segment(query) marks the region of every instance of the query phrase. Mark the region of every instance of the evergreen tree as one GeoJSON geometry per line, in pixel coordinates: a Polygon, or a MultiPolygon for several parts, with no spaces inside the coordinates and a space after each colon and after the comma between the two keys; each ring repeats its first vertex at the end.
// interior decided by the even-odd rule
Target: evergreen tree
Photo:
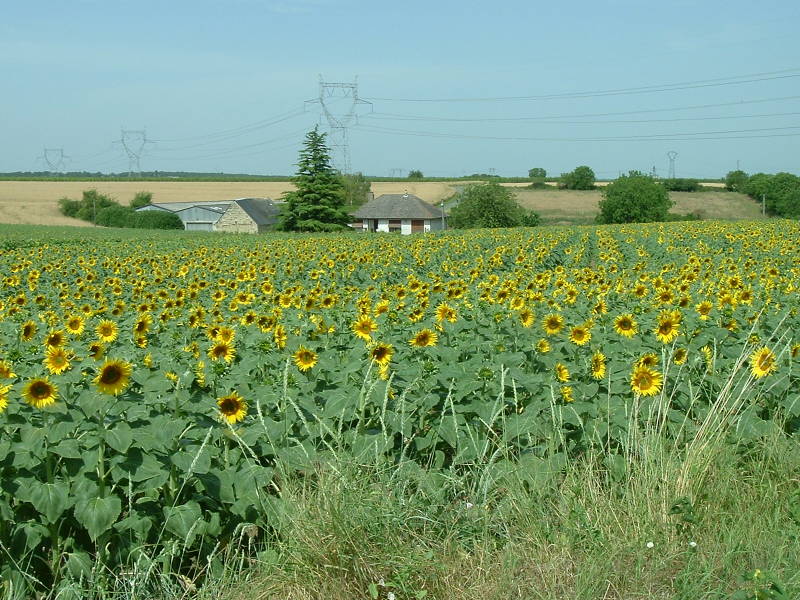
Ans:
{"type": "Polygon", "coordinates": [[[284,231],[331,231],[344,230],[352,220],[344,206],[344,188],[340,177],[330,164],[329,150],[325,143],[325,134],[320,134],[315,126],[313,131],[307,132],[304,147],[300,152],[297,175],[292,179],[296,189],[283,195],[283,199],[286,203],[279,218],[277,229],[284,231]]]}

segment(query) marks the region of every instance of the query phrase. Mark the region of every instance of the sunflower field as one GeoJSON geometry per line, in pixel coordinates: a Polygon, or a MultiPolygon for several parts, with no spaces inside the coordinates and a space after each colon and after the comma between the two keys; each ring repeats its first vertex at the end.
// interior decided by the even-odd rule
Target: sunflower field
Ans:
{"type": "Polygon", "coordinates": [[[270,529],[281,519],[280,477],[344,455],[362,462],[406,462],[433,471],[485,464],[496,481],[510,471],[534,473],[538,466],[601,448],[612,473],[639,431],[656,431],[679,447],[689,445],[721,418],[736,424],[725,432],[743,447],[768,434],[795,435],[800,428],[800,314],[800,224],[788,220],[759,223],[694,223],[482,231],[401,237],[392,235],[252,236],[168,235],[50,239],[44,228],[34,240],[9,238],[0,242],[0,577],[19,589],[46,590],[66,578],[96,578],[99,570],[133,564],[158,573],[217,568],[218,550],[270,529]]]}

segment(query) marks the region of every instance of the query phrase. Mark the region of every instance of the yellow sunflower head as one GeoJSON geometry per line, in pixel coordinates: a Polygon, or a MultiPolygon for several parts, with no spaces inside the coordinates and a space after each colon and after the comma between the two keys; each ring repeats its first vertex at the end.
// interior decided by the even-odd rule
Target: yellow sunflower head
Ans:
{"type": "Polygon", "coordinates": [[[569,370],[565,365],[561,363],[557,363],[555,366],[555,373],[557,380],[563,383],[570,381],[570,374],[569,370]]]}
{"type": "Polygon", "coordinates": [[[221,418],[231,424],[239,422],[243,420],[247,414],[248,404],[238,393],[234,391],[227,395],[217,399],[217,404],[221,418]]]}
{"type": "Polygon", "coordinates": [[[50,347],[59,347],[63,345],[66,340],[64,332],[61,330],[54,330],[49,333],[45,339],[45,346],[50,347]]]}
{"type": "Polygon", "coordinates": [[[409,340],[409,344],[413,347],[424,347],[435,346],[438,340],[438,334],[430,329],[424,328],[418,332],[409,340]]]}
{"type": "Polygon", "coordinates": [[[37,324],[33,321],[29,320],[22,324],[20,335],[22,340],[27,342],[31,340],[37,332],[37,324]]]}
{"type": "Polygon", "coordinates": [[[601,351],[595,351],[591,358],[591,374],[593,378],[600,380],[605,376],[606,370],[606,357],[601,351]]]}
{"type": "Polygon", "coordinates": [[[16,377],[16,375],[13,371],[13,365],[8,361],[4,360],[0,360],[0,379],[11,379],[16,377]]]}
{"type": "Polygon", "coordinates": [[[219,361],[223,360],[228,363],[232,362],[235,356],[235,348],[230,344],[223,342],[217,342],[209,348],[207,353],[210,358],[215,361],[219,361]]]}
{"type": "Polygon", "coordinates": [[[772,373],[777,369],[776,358],[775,354],[768,347],[764,346],[754,351],[750,356],[751,374],[756,378],[762,378],[772,373]]]}
{"type": "Polygon", "coordinates": [[[299,370],[303,372],[307,371],[317,364],[318,360],[317,354],[311,350],[301,345],[293,355],[294,361],[299,370]]]}
{"type": "Polygon", "coordinates": [[[11,385],[4,385],[0,384],[0,413],[2,413],[6,408],[8,404],[8,393],[11,389],[11,385]]]}
{"type": "Polygon", "coordinates": [[[660,316],[654,332],[658,340],[665,344],[671,342],[678,336],[680,320],[676,314],[670,310],[666,312],[662,312],[660,316]]]}
{"type": "Polygon", "coordinates": [[[83,317],[79,315],[73,315],[67,318],[65,325],[65,328],[68,333],[73,336],[79,336],[83,333],[85,325],[83,317]]]}
{"type": "Polygon", "coordinates": [[[559,333],[563,327],[564,323],[564,319],[561,315],[556,313],[552,313],[544,317],[543,324],[544,330],[547,335],[555,335],[559,333]]]}
{"type": "Polygon", "coordinates": [[[588,343],[592,336],[589,328],[584,325],[580,325],[572,328],[570,332],[569,340],[573,343],[577,345],[582,346],[588,343]]]}
{"type": "Polygon", "coordinates": [[[97,326],[95,330],[99,340],[104,343],[110,343],[117,339],[118,333],[118,328],[115,322],[108,320],[102,320],[97,326]]]}
{"type": "Polygon", "coordinates": [[[660,391],[662,384],[662,376],[660,372],[643,365],[635,366],[631,374],[631,388],[635,394],[645,396],[651,396],[655,395],[660,391]]]}
{"type": "Polygon", "coordinates": [[[51,374],[60,374],[62,373],[70,368],[70,353],[61,347],[47,347],[46,354],[44,361],[45,366],[51,374]]]}
{"type": "Polygon", "coordinates": [[[112,395],[117,395],[126,389],[129,383],[132,370],[132,365],[124,361],[112,359],[104,363],[94,381],[97,387],[101,392],[112,395]]]}
{"type": "Polygon", "coordinates": [[[52,383],[46,378],[35,378],[27,382],[22,389],[22,395],[26,402],[36,408],[41,409],[54,404],[58,396],[58,390],[56,385],[52,383]]]}
{"type": "Polygon", "coordinates": [[[617,334],[629,338],[633,337],[638,332],[638,324],[631,313],[626,313],[616,317],[614,323],[614,328],[617,334]]]}
{"type": "Polygon", "coordinates": [[[392,345],[381,342],[374,345],[370,351],[370,358],[380,366],[385,366],[390,362],[394,352],[392,345]]]}
{"type": "Polygon", "coordinates": [[[356,336],[366,341],[371,341],[372,332],[377,331],[377,325],[373,319],[366,315],[362,315],[358,320],[353,323],[352,328],[353,331],[356,336]]]}

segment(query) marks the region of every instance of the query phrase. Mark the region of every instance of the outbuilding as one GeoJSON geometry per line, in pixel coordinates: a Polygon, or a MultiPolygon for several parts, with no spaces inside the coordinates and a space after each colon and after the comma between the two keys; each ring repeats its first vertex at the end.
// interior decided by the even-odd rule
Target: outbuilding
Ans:
{"type": "Polygon", "coordinates": [[[394,232],[402,234],[419,233],[440,230],[446,228],[446,215],[442,208],[433,206],[413,194],[383,194],[367,202],[353,213],[354,220],[351,226],[358,231],[369,232],[394,232]]]}

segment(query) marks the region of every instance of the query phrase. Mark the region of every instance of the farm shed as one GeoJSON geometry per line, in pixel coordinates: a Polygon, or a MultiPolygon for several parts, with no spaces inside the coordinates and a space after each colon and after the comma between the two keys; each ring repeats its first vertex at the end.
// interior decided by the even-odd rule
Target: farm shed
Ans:
{"type": "Polygon", "coordinates": [[[276,222],[279,212],[279,207],[269,199],[261,198],[243,198],[232,201],[214,227],[215,231],[245,233],[261,233],[272,229],[276,222]]]}
{"type": "Polygon", "coordinates": [[[403,234],[419,233],[444,229],[446,215],[441,209],[427,203],[415,195],[407,194],[383,194],[367,202],[353,213],[354,221],[351,226],[358,231],[371,232],[395,232],[403,234]]]}
{"type": "Polygon", "coordinates": [[[202,202],[175,202],[150,204],[136,209],[138,211],[145,211],[158,210],[175,213],[182,221],[186,230],[199,231],[213,231],[216,223],[228,208],[232,201],[204,201],[202,202]]]}

